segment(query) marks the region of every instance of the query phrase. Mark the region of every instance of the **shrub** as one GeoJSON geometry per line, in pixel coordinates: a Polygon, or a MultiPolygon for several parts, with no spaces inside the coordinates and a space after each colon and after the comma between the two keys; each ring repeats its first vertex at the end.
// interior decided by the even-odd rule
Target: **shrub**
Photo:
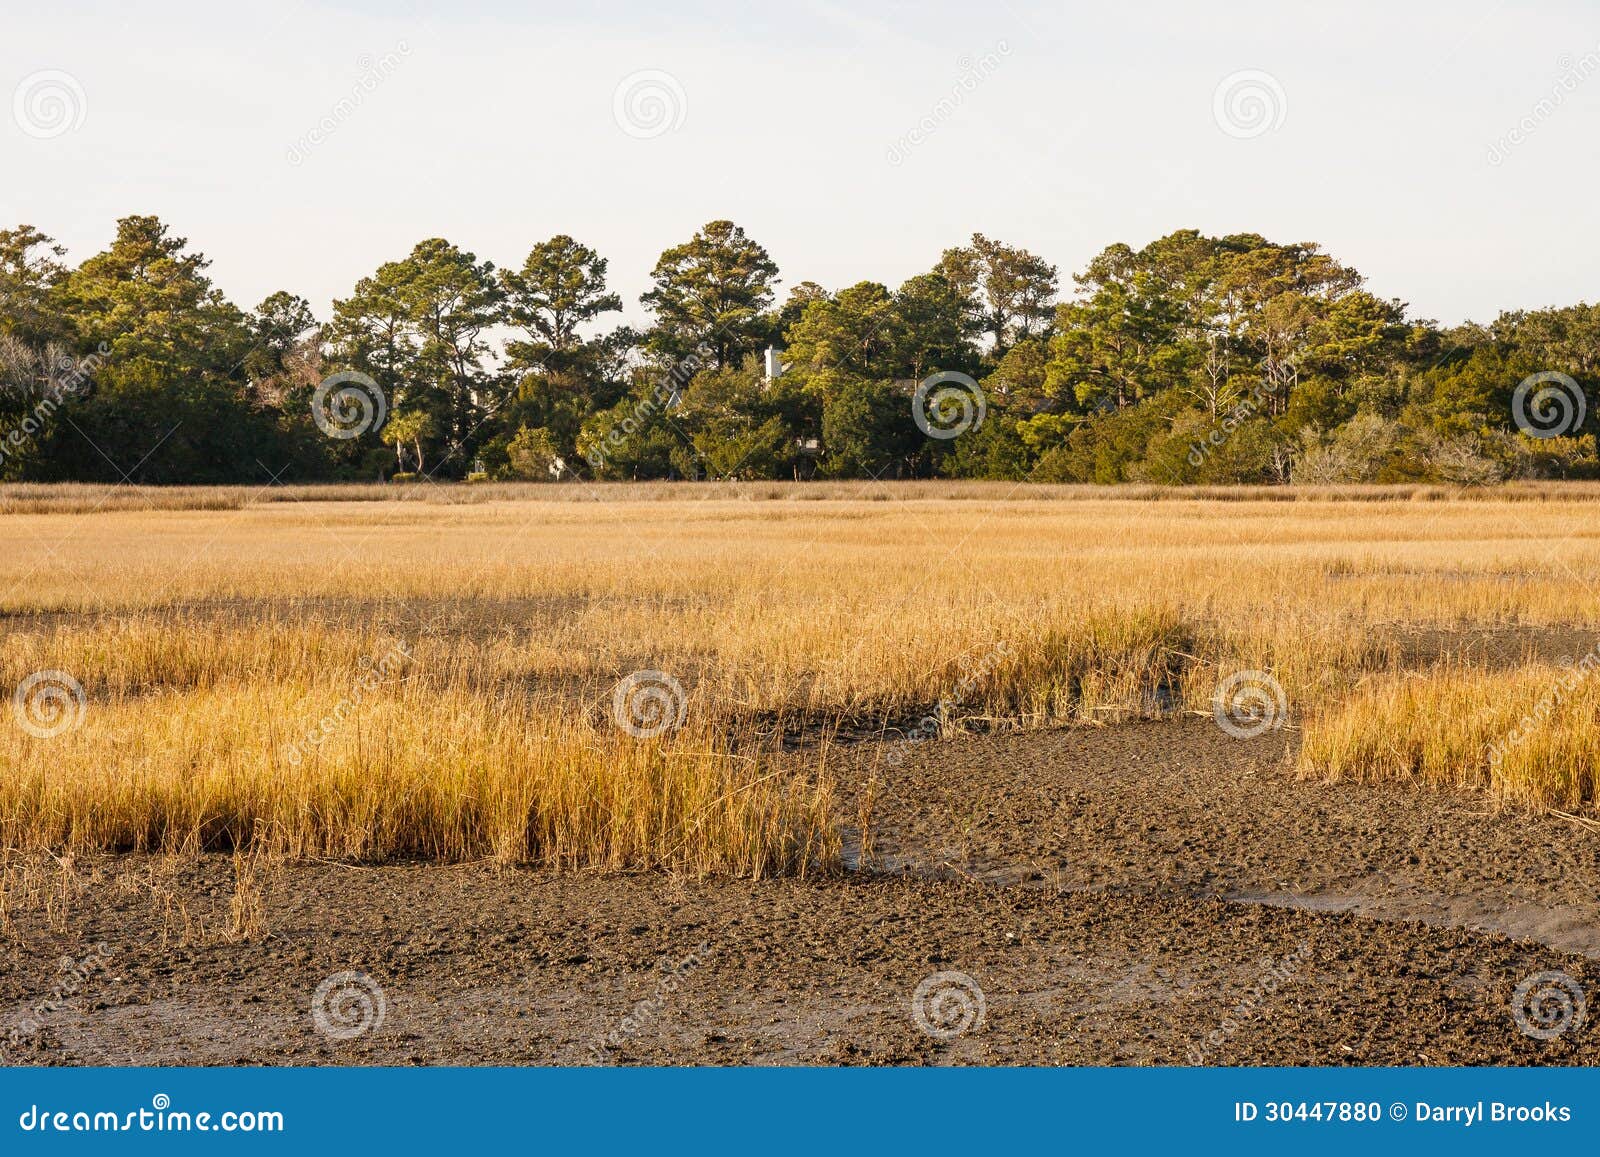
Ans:
{"type": "Polygon", "coordinates": [[[522,425],[506,447],[507,462],[504,473],[507,478],[529,481],[549,481],[557,477],[564,464],[554,438],[549,430],[543,427],[531,428],[522,425]]]}
{"type": "Polygon", "coordinates": [[[1345,425],[1329,433],[1313,425],[1301,430],[1301,448],[1294,461],[1291,478],[1296,485],[1318,485],[1342,483],[1363,483],[1376,481],[1386,466],[1399,450],[1400,427],[1376,414],[1357,414],[1345,425]]]}

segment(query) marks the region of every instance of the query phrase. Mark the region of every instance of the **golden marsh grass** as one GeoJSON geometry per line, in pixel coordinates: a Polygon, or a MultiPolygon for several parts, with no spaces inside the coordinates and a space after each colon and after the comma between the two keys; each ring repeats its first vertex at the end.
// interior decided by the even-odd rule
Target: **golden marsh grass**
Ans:
{"type": "Polygon", "coordinates": [[[589,726],[558,707],[403,685],[363,695],[318,742],[318,722],[352,695],[334,686],[218,685],[184,693],[165,691],[96,704],[79,728],[42,738],[11,729],[0,752],[8,777],[0,797],[0,843],[13,848],[195,852],[244,849],[267,855],[361,861],[401,857],[613,870],[667,868],[699,874],[770,875],[827,872],[839,858],[826,771],[808,778],[776,770],[703,730],[681,732],[669,741],[637,741],[609,727],[589,726]]]}
{"type": "Polygon", "coordinates": [[[263,495],[153,492],[136,509],[88,488],[0,488],[0,640],[0,686],[10,689],[37,671],[65,671],[85,689],[83,726],[46,740],[9,728],[0,744],[0,838],[9,846],[193,848],[258,844],[287,854],[344,858],[402,856],[753,874],[829,870],[837,860],[824,755],[768,759],[767,740],[787,724],[899,727],[933,709],[944,727],[1108,722],[1207,711],[1220,678],[1240,670],[1267,672],[1283,686],[1308,773],[1374,778],[1420,774],[1539,806],[1591,807],[1584,715],[1574,709],[1549,723],[1567,770],[1540,772],[1536,744],[1488,777],[1464,770],[1525,698],[1561,672],[1553,657],[1594,645],[1600,560],[1591,487],[1524,487],[1434,496],[1425,489],[1317,494],[1191,493],[1174,502],[1080,488],[835,484],[826,488],[617,486],[596,500],[582,487],[450,487],[391,502],[376,486],[263,495]],[[662,671],[682,687],[683,729],[638,740],[610,722],[612,686],[639,671],[662,671]],[[370,664],[398,642],[410,659],[309,757],[290,766],[282,745],[345,698],[370,664]]]}
{"type": "Polygon", "coordinates": [[[1488,790],[1498,799],[1524,806],[1592,816],[1600,802],[1600,698],[1588,683],[1594,672],[1593,657],[1574,665],[1529,664],[1510,671],[1459,670],[1388,679],[1359,691],[1326,714],[1308,731],[1301,752],[1301,767],[1306,774],[1361,782],[1414,781],[1455,789],[1488,790]]]}

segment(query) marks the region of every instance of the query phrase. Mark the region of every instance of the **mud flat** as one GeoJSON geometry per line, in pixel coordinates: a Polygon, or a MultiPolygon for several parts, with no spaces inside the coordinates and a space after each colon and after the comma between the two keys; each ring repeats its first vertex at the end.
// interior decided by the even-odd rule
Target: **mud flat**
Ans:
{"type": "Polygon", "coordinates": [[[1553,971],[1588,989],[1600,978],[1600,836],[1580,826],[1441,792],[1301,783],[1285,770],[1286,732],[1240,742],[1199,721],[961,738],[913,745],[857,744],[840,770],[848,812],[856,785],[876,774],[876,858],[840,879],[755,881],[495,870],[490,866],[273,864],[240,883],[228,856],[83,858],[51,875],[14,865],[0,965],[0,1019],[31,1029],[5,1044],[8,1063],[49,1064],[1185,1064],[1600,1064],[1600,1037],[1581,1019],[1548,1040],[1524,1032],[1514,1013],[1518,985],[1553,971]],[[240,897],[256,911],[256,927],[239,939],[240,897]]]}

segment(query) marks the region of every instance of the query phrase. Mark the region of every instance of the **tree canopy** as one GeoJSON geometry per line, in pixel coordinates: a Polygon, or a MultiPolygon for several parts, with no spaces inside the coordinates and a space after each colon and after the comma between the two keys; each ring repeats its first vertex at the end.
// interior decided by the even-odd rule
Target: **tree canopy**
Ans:
{"type": "Polygon", "coordinates": [[[648,326],[615,324],[625,302],[610,286],[608,259],[579,239],[556,233],[504,267],[436,237],[359,278],[321,322],[303,297],[282,289],[245,312],[211,283],[206,257],[154,216],[128,216],[107,248],[74,266],[52,238],[31,224],[0,231],[0,479],[220,482],[392,477],[616,478],[959,477],[1174,483],[1444,480],[1469,485],[1512,477],[1598,477],[1594,393],[1600,382],[1600,305],[1559,306],[1446,329],[1370,292],[1359,272],[1312,243],[1178,230],[1141,247],[1110,244],[1075,275],[1063,300],[1056,267],[1025,248],[976,233],[897,286],[870,280],[833,289],[802,279],[779,300],[779,268],[766,249],[734,222],[716,219],[661,254],[640,301],[648,326]],[[955,397],[962,420],[953,430],[932,409],[955,397]],[[778,349],[775,377],[761,352],[778,349]]]}

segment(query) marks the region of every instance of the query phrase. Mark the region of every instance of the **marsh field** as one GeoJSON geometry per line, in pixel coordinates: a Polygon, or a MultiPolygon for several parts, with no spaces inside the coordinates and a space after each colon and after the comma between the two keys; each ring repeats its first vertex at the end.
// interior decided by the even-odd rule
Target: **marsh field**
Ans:
{"type": "Polygon", "coordinates": [[[1587,998],[1600,969],[1600,485],[1151,490],[979,483],[653,484],[239,488],[0,486],[0,1046],[7,1064],[767,1064],[1600,1064],[1587,998]]]}

